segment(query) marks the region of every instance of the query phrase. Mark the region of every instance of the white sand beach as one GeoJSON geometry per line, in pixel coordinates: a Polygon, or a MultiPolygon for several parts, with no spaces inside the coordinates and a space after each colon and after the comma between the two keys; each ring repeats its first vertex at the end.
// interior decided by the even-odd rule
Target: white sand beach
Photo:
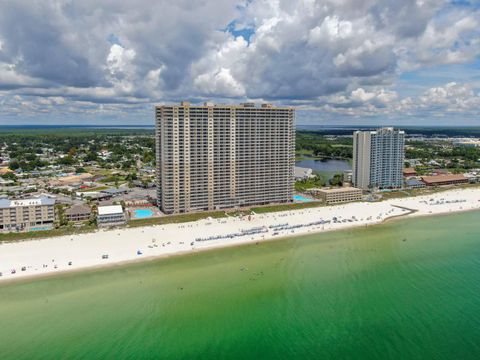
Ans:
{"type": "Polygon", "coordinates": [[[334,206],[322,207],[247,216],[241,218],[233,217],[218,219],[208,219],[187,223],[162,225],[125,229],[101,230],[93,233],[0,244],[0,281],[110,265],[131,261],[175,255],[216,248],[269,240],[287,236],[293,236],[377,224],[394,217],[400,216],[413,217],[480,209],[480,188],[478,189],[455,189],[431,195],[389,200],[375,203],[359,202],[334,206]]]}

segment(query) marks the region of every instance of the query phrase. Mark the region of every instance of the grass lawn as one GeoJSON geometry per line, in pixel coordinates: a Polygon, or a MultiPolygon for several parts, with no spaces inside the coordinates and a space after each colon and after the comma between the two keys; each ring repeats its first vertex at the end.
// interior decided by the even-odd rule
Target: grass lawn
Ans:
{"type": "Polygon", "coordinates": [[[125,181],[125,177],[123,176],[115,175],[111,175],[113,176],[108,176],[104,178],[99,180],[98,182],[105,183],[113,183],[117,182],[120,183],[125,181]]]}
{"type": "Polygon", "coordinates": [[[352,148],[352,145],[342,144],[330,144],[332,147],[337,148],[352,148]]]}
{"type": "Polygon", "coordinates": [[[316,177],[298,181],[295,182],[295,190],[301,192],[303,192],[308,189],[315,188],[320,188],[324,186],[325,186],[326,182],[323,176],[324,175],[316,175],[316,177]]]}
{"type": "Polygon", "coordinates": [[[153,218],[137,219],[133,219],[128,221],[128,227],[137,227],[155,225],[159,225],[175,223],[181,223],[194,221],[202,219],[205,219],[209,217],[214,218],[219,218],[226,217],[225,211],[214,211],[210,212],[205,212],[182,214],[165,216],[153,218]]]}
{"type": "Polygon", "coordinates": [[[97,228],[93,226],[85,226],[77,228],[70,226],[56,229],[42,231],[24,232],[16,233],[16,232],[0,234],[0,244],[15,241],[19,241],[37,239],[42,238],[55,237],[69,235],[73,235],[95,231],[97,228]]]}
{"type": "Polygon", "coordinates": [[[96,171],[98,175],[107,176],[114,176],[111,174],[117,170],[111,169],[102,169],[104,168],[101,169],[96,171]]]}
{"type": "Polygon", "coordinates": [[[404,191],[399,191],[385,192],[381,194],[382,196],[381,201],[386,200],[400,198],[404,198],[412,196],[410,190],[406,190],[404,191]]]}
{"type": "Polygon", "coordinates": [[[299,158],[310,158],[314,157],[313,152],[312,150],[303,149],[295,152],[296,157],[299,158]]]}

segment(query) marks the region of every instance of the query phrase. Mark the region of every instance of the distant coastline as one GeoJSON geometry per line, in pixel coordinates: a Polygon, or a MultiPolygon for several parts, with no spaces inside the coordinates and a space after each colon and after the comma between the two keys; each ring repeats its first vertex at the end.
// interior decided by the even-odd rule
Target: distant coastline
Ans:
{"type": "Polygon", "coordinates": [[[124,124],[112,125],[82,125],[78,124],[68,125],[41,125],[32,124],[28,125],[0,125],[0,131],[5,130],[17,130],[28,129],[37,130],[62,129],[154,129],[154,124],[140,125],[128,125],[124,124]]]}
{"type": "MultiPolygon", "coordinates": [[[[57,125],[36,124],[16,125],[0,125],[0,134],[3,132],[12,132],[22,130],[40,131],[45,130],[49,131],[66,129],[71,130],[113,129],[122,130],[144,130],[153,131],[156,125],[152,124],[117,124],[107,125],[85,124],[57,125]]],[[[454,136],[480,136],[480,127],[476,126],[402,126],[402,129],[407,133],[413,134],[420,133],[427,136],[437,135],[454,136]]],[[[322,133],[330,135],[351,135],[356,130],[373,130],[379,126],[373,125],[350,125],[326,124],[318,125],[296,124],[296,131],[310,131],[322,133]]],[[[391,125],[396,127],[399,125],[391,125]]]]}

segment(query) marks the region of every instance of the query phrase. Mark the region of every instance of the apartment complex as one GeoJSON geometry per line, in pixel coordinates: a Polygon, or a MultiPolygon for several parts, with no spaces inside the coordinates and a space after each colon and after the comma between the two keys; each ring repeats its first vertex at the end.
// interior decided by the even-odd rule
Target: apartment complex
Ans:
{"type": "Polygon", "coordinates": [[[348,202],[357,201],[362,200],[363,194],[362,190],[357,188],[349,187],[339,187],[341,188],[321,189],[311,189],[309,192],[314,195],[319,197],[324,203],[329,204],[334,204],[348,202]]]}
{"type": "Polygon", "coordinates": [[[294,124],[295,112],[293,108],[275,107],[269,104],[256,105],[252,103],[236,105],[214,105],[208,102],[203,106],[195,106],[183,101],[179,106],[156,106],[156,139],[158,204],[164,213],[177,213],[275,203],[286,203],[292,201],[294,186],[294,124]]]}
{"type": "Polygon", "coordinates": [[[375,131],[356,131],[353,135],[353,156],[352,177],[353,185],[364,190],[375,189],[402,188],[403,182],[403,175],[405,132],[388,127],[379,129],[375,131]]]}
{"type": "Polygon", "coordinates": [[[47,197],[42,197],[40,198],[36,198],[16,200],[0,199],[0,232],[18,231],[43,230],[53,227],[55,219],[55,200],[47,197]]]}

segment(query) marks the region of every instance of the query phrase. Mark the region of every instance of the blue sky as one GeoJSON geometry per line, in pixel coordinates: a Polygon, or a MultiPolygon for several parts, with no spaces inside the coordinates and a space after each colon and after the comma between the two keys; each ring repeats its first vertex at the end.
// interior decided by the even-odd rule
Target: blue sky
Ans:
{"type": "Polygon", "coordinates": [[[296,106],[298,124],[480,125],[480,1],[449,0],[363,0],[299,0],[294,2],[285,0],[160,1],[96,1],[68,2],[52,0],[32,2],[0,2],[0,125],[43,124],[153,124],[154,104],[178,102],[185,99],[198,104],[207,101],[226,103],[253,101],[296,106]]]}

